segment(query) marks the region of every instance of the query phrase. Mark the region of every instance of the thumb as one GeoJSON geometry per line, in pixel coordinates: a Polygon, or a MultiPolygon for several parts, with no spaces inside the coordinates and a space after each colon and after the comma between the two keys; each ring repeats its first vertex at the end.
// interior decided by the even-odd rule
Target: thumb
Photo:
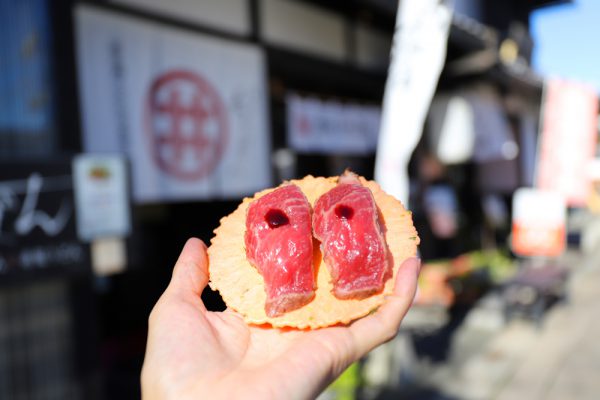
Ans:
{"type": "Polygon", "coordinates": [[[167,288],[151,311],[148,322],[148,335],[146,351],[141,376],[143,398],[171,398],[164,392],[176,387],[182,382],[177,382],[170,378],[180,365],[177,357],[181,355],[182,350],[187,351],[185,347],[188,333],[185,329],[176,329],[182,326],[187,327],[203,314],[197,310],[205,310],[200,297],[202,292],[208,281],[208,262],[206,247],[202,241],[192,237],[185,244],[173,270],[172,277],[167,288]],[[172,366],[174,357],[179,364],[172,366]],[[190,313],[187,306],[194,306],[190,313]]]}
{"type": "Polygon", "coordinates": [[[188,296],[199,297],[206,286],[208,281],[208,259],[205,244],[200,240],[196,238],[190,238],[186,243],[175,265],[171,280],[167,289],[167,292],[172,295],[188,296]]]}

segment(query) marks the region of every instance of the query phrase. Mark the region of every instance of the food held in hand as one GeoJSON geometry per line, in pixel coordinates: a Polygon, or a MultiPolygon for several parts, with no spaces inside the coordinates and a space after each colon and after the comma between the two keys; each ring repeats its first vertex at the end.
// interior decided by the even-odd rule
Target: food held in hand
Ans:
{"type": "Polygon", "coordinates": [[[298,186],[289,183],[251,202],[248,208],[246,222],[245,244],[248,261],[255,266],[263,278],[266,294],[265,310],[268,317],[276,317],[307,304],[315,295],[315,278],[313,268],[313,247],[310,204],[298,186]]]}
{"type": "MultiPolygon", "coordinates": [[[[222,219],[209,248],[209,262],[210,288],[218,290],[227,306],[241,314],[248,324],[269,324],[275,327],[318,328],[340,323],[345,324],[368,314],[385,302],[385,297],[393,292],[395,279],[402,263],[406,258],[415,256],[419,239],[412,223],[412,216],[398,200],[382,191],[378,184],[360,177],[332,177],[328,178],[308,176],[302,179],[290,181],[275,189],[268,189],[244,200],[233,213],[222,219]],[[281,205],[275,207],[276,201],[267,197],[283,189],[292,193],[295,189],[285,188],[295,185],[307,199],[309,205],[315,209],[312,227],[324,222],[328,214],[324,212],[317,213],[318,199],[325,195],[323,201],[335,193],[334,189],[349,184],[356,194],[350,197],[351,202],[341,204],[349,207],[333,208],[333,214],[338,218],[370,218],[369,222],[358,225],[367,249],[371,246],[376,249],[371,257],[380,258],[385,253],[386,262],[376,263],[367,268],[360,262],[354,266],[366,273],[358,273],[366,281],[349,284],[352,273],[344,264],[343,254],[336,259],[337,266],[333,268],[324,265],[330,261],[330,255],[324,263],[320,248],[326,240],[324,234],[345,233],[341,228],[319,230],[319,236],[324,242],[320,243],[314,239],[312,251],[312,268],[316,286],[315,295],[309,295],[311,286],[306,281],[306,255],[298,258],[303,266],[293,266],[301,274],[302,290],[294,292],[293,277],[289,276],[276,285],[273,277],[279,273],[264,270],[269,265],[291,268],[282,258],[282,263],[265,261],[262,251],[267,253],[278,246],[274,241],[281,240],[280,245],[286,243],[293,247],[296,239],[306,237],[296,232],[288,235],[288,242],[277,236],[277,231],[284,233],[296,214],[288,214],[281,205]],[[256,235],[261,243],[257,246],[248,230],[256,229],[262,217],[274,234],[256,235]],[[264,204],[272,204],[273,208],[263,208],[256,218],[251,210],[265,197],[264,204]],[[304,304],[299,306],[291,293],[298,293],[304,304]],[[364,188],[371,193],[374,205],[368,201],[364,188]],[[266,250],[258,250],[264,244],[266,250]]],[[[358,236],[346,245],[349,251],[357,251],[358,236]]],[[[292,194],[294,200],[300,197],[296,194],[292,194]]],[[[267,229],[263,223],[262,229],[267,229]]]]}
{"type": "Polygon", "coordinates": [[[331,273],[334,295],[340,299],[362,299],[379,292],[383,289],[384,279],[388,275],[389,267],[387,246],[380,224],[378,212],[373,195],[367,187],[363,186],[356,175],[346,171],[340,178],[337,186],[324,194],[316,201],[313,218],[313,226],[315,237],[320,241],[325,263],[331,273]]]}

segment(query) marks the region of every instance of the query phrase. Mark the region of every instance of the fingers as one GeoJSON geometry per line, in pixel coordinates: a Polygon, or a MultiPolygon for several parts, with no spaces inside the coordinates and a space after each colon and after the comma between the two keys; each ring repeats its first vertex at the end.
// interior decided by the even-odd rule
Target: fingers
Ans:
{"type": "Polygon", "coordinates": [[[409,258],[403,262],[399,269],[393,294],[387,297],[385,303],[372,315],[357,321],[349,327],[355,339],[357,346],[357,357],[361,357],[378,345],[387,341],[395,336],[399,328],[401,322],[412,303],[416,292],[417,284],[417,280],[420,268],[420,259],[416,258],[409,258]]]}
{"type": "Polygon", "coordinates": [[[196,238],[191,238],[186,243],[175,265],[170,283],[166,291],[172,294],[199,297],[206,286],[208,282],[208,259],[206,251],[206,247],[202,241],[196,238]]]}

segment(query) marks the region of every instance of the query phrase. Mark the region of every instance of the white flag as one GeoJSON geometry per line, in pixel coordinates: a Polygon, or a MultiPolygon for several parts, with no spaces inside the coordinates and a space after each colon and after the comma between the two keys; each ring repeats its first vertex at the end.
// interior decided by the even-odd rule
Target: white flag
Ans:
{"type": "Polygon", "coordinates": [[[432,98],[445,60],[449,28],[452,14],[451,9],[439,0],[401,0],[398,12],[392,52],[392,59],[386,85],[375,169],[375,177],[385,191],[407,204],[409,195],[407,166],[412,153],[421,136],[424,122],[432,98]]]}

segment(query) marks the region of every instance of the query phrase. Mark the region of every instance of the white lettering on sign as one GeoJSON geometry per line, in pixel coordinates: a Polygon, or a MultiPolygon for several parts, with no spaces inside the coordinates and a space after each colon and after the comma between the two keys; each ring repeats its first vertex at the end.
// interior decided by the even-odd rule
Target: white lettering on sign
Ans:
{"type": "MultiPolygon", "coordinates": [[[[84,252],[82,247],[77,243],[63,243],[58,246],[52,245],[36,246],[23,249],[18,255],[18,262],[22,269],[26,270],[39,269],[43,269],[50,265],[74,265],[81,262],[84,258],[84,252]]],[[[0,273],[2,270],[0,265],[0,267],[0,273]]]]}
{"type": "Polygon", "coordinates": [[[17,197],[20,182],[11,185],[10,183],[0,185],[0,242],[13,235],[22,236],[28,235],[35,227],[39,227],[47,236],[54,237],[61,233],[72,215],[72,205],[69,199],[63,199],[58,211],[52,216],[48,213],[38,209],[38,201],[40,193],[44,184],[44,178],[38,173],[32,173],[26,181],[25,186],[25,197],[21,203],[17,197]],[[9,212],[16,212],[17,216],[14,221],[12,232],[7,231],[4,225],[5,216],[9,212]]]}

